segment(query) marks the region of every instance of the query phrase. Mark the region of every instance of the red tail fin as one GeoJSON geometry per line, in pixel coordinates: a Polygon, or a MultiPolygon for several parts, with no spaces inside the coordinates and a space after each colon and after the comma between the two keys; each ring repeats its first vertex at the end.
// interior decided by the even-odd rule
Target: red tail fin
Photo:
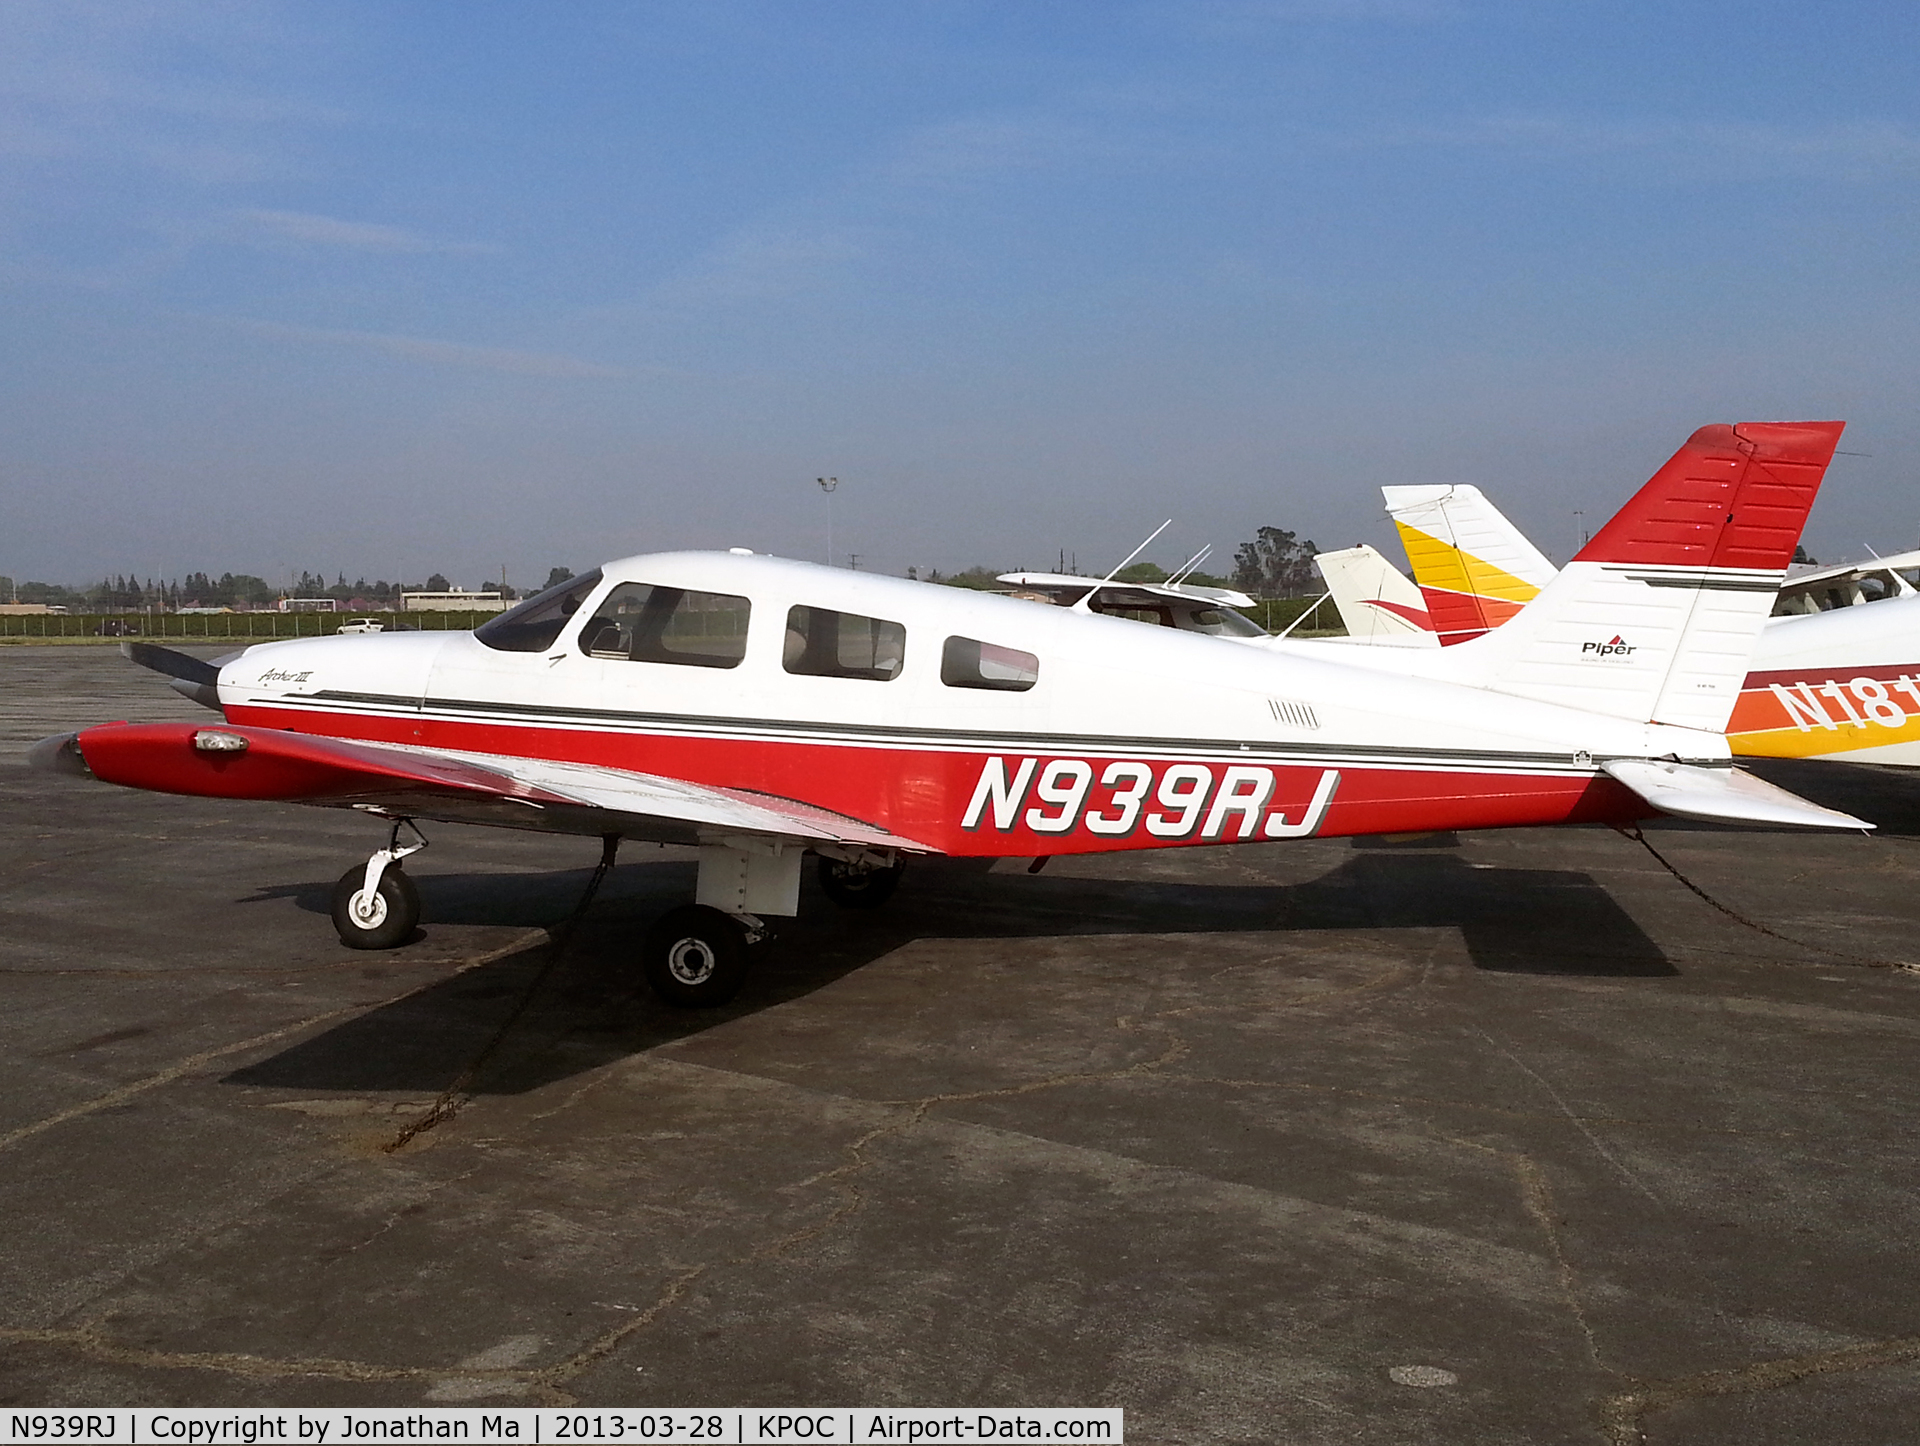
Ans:
{"type": "Polygon", "coordinates": [[[1829,422],[1717,424],[1700,428],[1578,555],[1575,561],[1775,570],[1788,566],[1845,423],[1829,422]]]}

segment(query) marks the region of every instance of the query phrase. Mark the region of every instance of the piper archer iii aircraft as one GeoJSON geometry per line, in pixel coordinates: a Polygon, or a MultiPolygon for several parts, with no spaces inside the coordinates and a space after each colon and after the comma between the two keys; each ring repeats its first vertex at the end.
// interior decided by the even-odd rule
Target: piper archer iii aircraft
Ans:
{"type": "Polygon", "coordinates": [[[558,585],[467,633],[414,632],[266,642],[216,664],[145,644],[129,651],[223,716],[218,723],[105,724],[41,741],[35,762],[137,788],[358,809],[390,822],[388,841],[339,880],[332,921],[349,947],[390,948],[413,936],[420,904],[401,862],[423,845],[413,821],[438,820],[593,836],[698,846],[697,902],[671,910],[646,933],[641,962],[655,991],[677,1005],[717,1005],[737,991],[765,917],[797,913],[803,856],[815,853],[824,892],[842,906],[884,902],[910,855],[1036,856],[1392,832],[1637,820],[1657,812],[1762,825],[1869,828],[1734,769],[1723,731],[1756,637],[1837,442],[1841,423],[1704,428],[1520,616],[1484,639],[1424,655],[1423,675],[1390,674],[1317,643],[1253,647],[1228,637],[735,551],[635,556],[558,585]]]}

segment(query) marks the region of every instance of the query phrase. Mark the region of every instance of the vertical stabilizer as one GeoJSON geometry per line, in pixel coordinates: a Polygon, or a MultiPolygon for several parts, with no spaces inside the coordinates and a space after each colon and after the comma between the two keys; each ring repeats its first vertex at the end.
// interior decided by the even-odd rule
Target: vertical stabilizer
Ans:
{"type": "Polygon", "coordinates": [[[1557,574],[1552,564],[1471,485],[1383,486],[1383,495],[1442,645],[1467,641],[1503,624],[1530,602],[1557,574]]]}
{"type": "Polygon", "coordinates": [[[1699,429],[1530,605],[1493,632],[1451,652],[1461,681],[1619,717],[1721,732],[1727,723],[1752,654],[1844,425],[1838,422],[1717,424],[1699,429]]]}
{"type": "Polygon", "coordinates": [[[1349,638],[1356,642],[1429,648],[1438,646],[1420,589],[1373,547],[1363,544],[1351,548],[1316,555],[1315,561],[1334,600],[1349,638]]]}

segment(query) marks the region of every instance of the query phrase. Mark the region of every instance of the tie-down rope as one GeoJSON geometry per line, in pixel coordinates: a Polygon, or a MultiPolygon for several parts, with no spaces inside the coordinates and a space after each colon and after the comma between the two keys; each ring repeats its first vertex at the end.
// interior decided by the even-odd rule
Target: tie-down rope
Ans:
{"type": "Polygon", "coordinates": [[[381,1147],[384,1153],[395,1153],[412,1140],[454,1116],[471,1098],[471,1085],[511,1033],[567,951],[578,926],[613,864],[619,843],[619,835],[610,834],[603,837],[603,854],[573,911],[552,936],[545,961],[525,987],[515,1005],[484,1046],[424,1113],[404,1127],[393,1139],[381,1147]]]}
{"type": "Polygon", "coordinates": [[[1840,960],[1856,967],[1895,969],[1910,972],[1920,972],[1920,965],[1891,960],[1863,959],[1853,954],[1789,936],[1767,925],[1749,918],[1711,895],[1689,878],[1648,840],[1638,825],[1627,826],[1613,825],[1617,832],[1641,845],[1673,877],[1707,905],[1745,927],[1791,946],[1840,960]]]}

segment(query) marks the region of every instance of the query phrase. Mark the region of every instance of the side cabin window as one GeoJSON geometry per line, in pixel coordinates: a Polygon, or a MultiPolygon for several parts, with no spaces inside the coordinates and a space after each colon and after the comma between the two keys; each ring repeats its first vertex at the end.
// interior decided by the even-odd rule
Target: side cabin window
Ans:
{"type": "Polygon", "coordinates": [[[783,653],[783,668],[790,674],[888,681],[898,676],[903,666],[906,630],[899,623],[816,607],[796,606],[789,610],[783,653]]]}
{"type": "Polygon", "coordinates": [[[946,640],[942,653],[941,680],[947,686],[1001,691],[1020,692],[1032,688],[1038,680],[1038,658],[1031,653],[954,635],[946,640]]]}
{"type": "Polygon", "coordinates": [[[1162,605],[1105,602],[1097,599],[1091,606],[1091,611],[1107,616],[1122,618],[1143,623],[1171,628],[1176,626],[1170,609],[1162,605]]]}
{"type": "Polygon", "coordinates": [[[735,668],[744,658],[751,603],[744,597],[638,583],[624,583],[608,594],[579,633],[581,650],[595,658],[722,668],[735,668]]]}
{"type": "Polygon", "coordinates": [[[601,580],[601,570],[595,570],[583,576],[568,579],[539,593],[491,619],[475,630],[475,638],[490,648],[514,652],[542,652],[551,647],[601,580]]]}

